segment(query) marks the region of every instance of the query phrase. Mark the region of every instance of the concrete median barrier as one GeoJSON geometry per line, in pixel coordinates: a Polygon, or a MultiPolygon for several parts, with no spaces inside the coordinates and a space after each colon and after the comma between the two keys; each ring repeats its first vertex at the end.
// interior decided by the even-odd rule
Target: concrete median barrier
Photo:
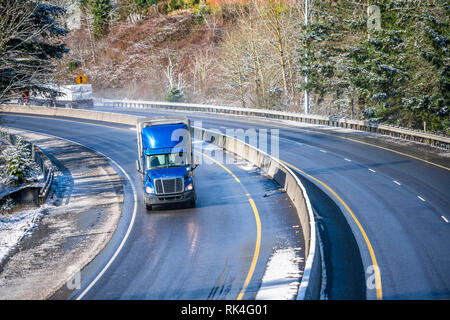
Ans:
{"type": "Polygon", "coordinates": [[[131,125],[134,126],[136,122],[136,117],[134,116],[122,114],[103,112],[94,111],[88,110],[72,109],[60,108],[54,108],[31,106],[19,106],[10,105],[6,106],[0,106],[0,112],[5,113],[18,113],[22,114],[46,116],[55,117],[65,117],[97,121],[101,121],[119,124],[131,125]]]}
{"type": "Polygon", "coordinates": [[[308,196],[304,187],[296,175],[288,167],[266,153],[242,141],[229,136],[223,135],[217,132],[212,132],[202,128],[194,128],[193,136],[200,140],[206,141],[233,153],[255,165],[261,169],[285,189],[288,196],[296,209],[302,228],[303,236],[305,243],[305,254],[306,264],[297,298],[301,300],[308,299],[319,299],[322,283],[322,267],[320,252],[318,245],[315,221],[310,202],[308,196]]]}

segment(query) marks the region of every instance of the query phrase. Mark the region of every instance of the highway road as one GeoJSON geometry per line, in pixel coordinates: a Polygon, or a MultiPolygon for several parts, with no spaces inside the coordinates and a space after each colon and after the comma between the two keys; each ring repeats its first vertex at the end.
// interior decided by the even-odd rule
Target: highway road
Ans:
{"type": "MultiPolygon", "coordinates": [[[[327,287],[324,293],[329,299],[450,299],[450,251],[448,247],[450,243],[450,171],[394,152],[340,138],[329,131],[318,131],[287,125],[256,120],[229,118],[223,119],[218,116],[192,113],[188,117],[195,121],[201,120],[204,128],[243,128],[280,129],[279,157],[299,174],[308,191],[317,219],[326,260],[327,287]],[[380,268],[380,278],[374,277],[373,269],[380,268]]],[[[194,258],[185,252],[187,246],[171,249],[180,242],[170,239],[193,239],[186,227],[189,214],[172,218],[172,211],[167,211],[171,228],[175,228],[171,234],[162,226],[161,239],[155,239],[161,246],[146,249],[145,254],[137,253],[117,258],[117,268],[110,268],[101,285],[94,287],[86,297],[127,298],[206,298],[216,277],[206,280],[209,271],[218,269],[209,265],[207,272],[201,272],[203,279],[191,280],[192,272],[162,274],[167,268],[157,268],[160,261],[176,261],[185,265],[194,258]],[[115,289],[128,277],[124,273],[140,274],[140,266],[143,262],[154,263],[159,273],[157,277],[150,272],[141,274],[151,282],[163,281],[166,285],[177,274],[178,283],[185,283],[177,294],[160,291],[161,286],[152,287],[148,294],[138,295],[132,288],[140,285],[133,281],[124,293],[118,294],[115,289]],[[168,252],[169,245],[173,254],[168,252]],[[139,263],[130,263],[134,259],[139,263]]],[[[53,120],[38,120],[7,116],[12,121],[11,126],[36,130],[78,140],[112,157],[130,173],[134,168],[134,138],[126,133],[87,125],[63,123],[53,120]],[[100,130],[107,135],[91,135],[100,130]]],[[[242,285],[254,245],[255,229],[248,203],[241,203],[239,209],[231,213],[239,216],[226,235],[219,232],[205,232],[198,243],[203,247],[221,241],[229,254],[237,250],[247,258],[244,264],[232,262],[216,256],[219,252],[214,249],[214,255],[196,252],[203,261],[217,261],[223,272],[225,264],[234,270],[229,293],[214,298],[235,298],[242,285]],[[236,240],[227,242],[224,238],[232,238],[248,232],[247,250],[242,251],[246,241],[242,240],[236,249],[236,240]],[[247,212],[247,223],[237,223],[242,217],[241,210],[247,212]]],[[[141,228],[146,224],[135,222],[136,227],[124,252],[131,252],[133,246],[142,249],[148,241],[141,228]]],[[[204,205],[200,205],[192,219],[204,226],[209,225],[225,215],[221,209],[213,210],[222,213],[212,218],[205,212],[199,213],[204,205]]],[[[256,269],[253,282],[244,298],[253,298],[264,268],[262,262],[256,269]]],[[[107,108],[103,110],[149,116],[167,114],[167,111],[149,111],[107,108]]],[[[273,240],[293,222],[277,224],[278,219],[268,218],[275,225],[268,233],[273,240]]],[[[207,175],[227,173],[203,168],[198,175],[199,184],[208,184],[207,175]]],[[[165,216],[144,215],[141,208],[138,215],[155,221],[155,226],[165,222],[165,216]]],[[[283,211],[287,210],[267,201],[262,206],[271,218],[270,210],[283,211]]],[[[262,190],[264,183],[256,183],[254,190],[262,190]]],[[[229,191],[238,196],[237,187],[230,187],[229,191]]],[[[204,198],[205,204],[209,205],[210,198],[204,198]]],[[[232,198],[228,205],[239,199],[232,198]]],[[[227,219],[233,219],[228,211],[227,219]]]]}
{"type": "Polygon", "coordinates": [[[238,162],[221,166],[206,159],[195,171],[195,180],[198,199],[196,208],[186,208],[182,206],[160,207],[155,211],[147,212],[143,202],[141,182],[135,166],[137,155],[136,132],[129,126],[74,119],[53,119],[46,117],[6,115],[2,118],[6,126],[49,134],[76,142],[101,153],[113,160],[115,169],[124,176],[125,198],[122,217],[110,243],[81,273],[81,289],[69,290],[64,287],[54,295],[55,299],[254,299],[261,284],[266,265],[274,250],[286,248],[302,248],[296,251],[299,257],[303,257],[304,245],[298,228],[299,222],[297,215],[286,195],[277,184],[261,175],[256,170],[250,170],[238,162]]]}
{"type": "MultiPolygon", "coordinates": [[[[328,130],[317,131],[280,123],[221,116],[190,112],[189,117],[194,121],[202,121],[203,127],[216,129],[233,128],[280,129],[279,142],[280,158],[298,173],[307,189],[318,221],[326,259],[327,287],[324,294],[331,299],[450,299],[450,195],[450,160],[443,159],[438,167],[403,155],[373,146],[343,139],[328,130]],[[381,273],[377,283],[374,271],[378,269],[381,273]]],[[[150,116],[167,114],[167,111],[111,108],[96,108],[100,110],[150,116]]]]}

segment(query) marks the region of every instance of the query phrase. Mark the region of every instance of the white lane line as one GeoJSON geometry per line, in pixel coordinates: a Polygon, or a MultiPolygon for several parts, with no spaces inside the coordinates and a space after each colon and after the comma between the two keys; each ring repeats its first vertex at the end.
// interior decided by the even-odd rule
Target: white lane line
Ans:
{"type": "Polygon", "coordinates": [[[300,146],[305,146],[305,144],[294,140],[283,138],[279,138],[280,141],[284,141],[290,144],[294,143],[300,146]]]}
{"type": "MultiPolygon", "coordinates": [[[[339,138],[350,141],[358,143],[385,150],[404,156],[433,165],[446,170],[450,172],[450,168],[420,158],[406,153],[401,152],[388,148],[376,145],[371,143],[365,142],[351,138],[349,138],[341,136],[337,136],[339,138]]],[[[313,133],[320,134],[328,136],[332,136],[336,137],[335,135],[329,134],[331,133],[322,132],[315,130],[309,130],[306,128],[302,128],[301,130],[313,133]]],[[[271,121],[266,121],[269,122],[271,121]]],[[[287,126],[290,127],[292,126],[287,126]]]]}
{"type": "Polygon", "coordinates": [[[400,186],[402,185],[398,182],[399,181],[394,180],[393,181],[394,183],[400,186]]]}
{"type": "Polygon", "coordinates": [[[420,196],[416,196],[422,201],[425,202],[426,200],[420,196]]]}
{"type": "Polygon", "coordinates": [[[350,162],[353,161],[347,158],[344,158],[346,161],[350,162]]]}
{"type": "Polygon", "coordinates": [[[101,152],[96,151],[112,161],[122,172],[128,180],[132,188],[134,201],[134,207],[133,211],[132,218],[129,225],[125,235],[116,251],[102,270],[83,292],[75,300],[81,300],[103,275],[111,265],[118,255],[125,244],[130,234],[133,227],[137,211],[137,194],[135,186],[130,177],[126,172],[117,162],[101,153],[101,152]]]}
{"type": "Polygon", "coordinates": [[[326,153],[327,151],[320,149],[320,152],[326,153]]]}
{"type": "Polygon", "coordinates": [[[370,168],[368,170],[374,173],[376,173],[376,171],[370,168]]]}
{"type": "MultiPolygon", "coordinates": [[[[132,188],[134,201],[134,207],[132,217],[126,233],[119,246],[114,254],[105,266],[93,281],[89,285],[75,300],[81,300],[84,296],[90,290],[106,271],[110,266],[113,262],[121,250],[130,234],[133,227],[137,212],[137,194],[135,186],[130,177],[126,172],[116,161],[99,151],[93,150],[95,152],[103,156],[108,159],[121,170],[128,180],[132,188]]],[[[82,146],[88,149],[92,150],[92,149],[78,142],[68,139],[45,133],[40,133],[35,131],[24,129],[20,129],[22,130],[32,132],[37,134],[41,134],[68,141],[75,144],[82,146]]]]}
{"type": "Polygon", "coordinates": [[[442,219],[447,223],[449,223],[449,221],[445,216],[441,216],[442,219]]]}

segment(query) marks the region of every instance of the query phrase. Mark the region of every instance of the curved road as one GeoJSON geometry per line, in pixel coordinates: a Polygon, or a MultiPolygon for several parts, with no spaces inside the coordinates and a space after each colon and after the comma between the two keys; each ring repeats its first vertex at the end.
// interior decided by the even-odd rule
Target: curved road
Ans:
{"type": "MultiPolygon", "coordinates": [[[[304,248],[298,229],[299,220],[284,192],[278,190],[279,186],[253,170],[249,170],[237,163],[224,165],[234,176],[217,164],[206,159],[195,171],[195,180],[198,199],[196,208],[190,209],[179,206],[166,207],[148,214],[143,203],[141,182],[135,166],[137,150],[136,141],[136,132],[128,126],[73,119],[56,119],[34,116],[6,115],[2,118],[6,126],[49,134],[76,142],[101,153],[114,160],[117,171],[124,170],[131,180],[125,179],[125,198],[122,217],[110,243],[81,273],[81,289],[71,291],[64,287],[54,295],[55,299],[227,299],[254,299],[259,289],[267,261],[276,248],[304,248]],[[260,247],[256,250],[258,234],[256,215],[261,223],[260,247]],[[133,189],[136,189],[137,205],[134,211],[133,189]],[[257,211],[250,205],[249,196],[253,200],[257,211]],[[253,272],[250,265],[256,263],[253,272]],[[122,248],[118,251],[125,236],[122,248]],[[251,281],[245,286],[247,278],[251,281]]],[[[298,257],[303,256],[303,250],[297,250],[298,257]]]]}
{"type": "MultiPolygon", "coordinates": [[[[326,258],[327,280],[326,297],[333,299],[381,298],[386,299],[450,299],[450,192],[450,159],[440,159],[447,169],[429,164],[406,156],[373,146],[343,139],[329,130],[317,131],[280,123],[204,114],[189,113],[191,120],[202,121],[202,127],[220,129],[223,133],[225,128],[280,129],[279,140],[280,159],[284,161],[300,175],[310,195],[312,205],[316,213],[326,258]],[[374,271],[379,268],[381,281],[377,284],[374,271]]],[[[101,110],[149,116],[164,114],[168,111],[108,108],[97,108],[101,110]]]]}

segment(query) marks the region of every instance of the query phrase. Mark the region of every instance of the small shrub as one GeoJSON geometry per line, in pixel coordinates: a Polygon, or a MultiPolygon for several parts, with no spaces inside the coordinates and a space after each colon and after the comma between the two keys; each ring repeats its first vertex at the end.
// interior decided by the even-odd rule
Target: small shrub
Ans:
{"type": "Polygon", "coordinates": [[[12,182],[16,184],[21,184],[26,178],[29,175],[31,167],[31,156],[27,146],[19,136],[16,145],[11,145],[5,148],[1,153],[1,157],[5,162],[4,175],[6,172],[6,183],[12,182]]]}
{"type": "Polygon", "coordinates": [[[169,2],[167,4],[167,12],[171,12],[179,9],[183,7],[183,0],[169,0],[169,2]]]}
{"type": "Polygon", "coordinates": [[[200,1],[198,0],[183,0],[182,3],[183,3],[183,7],[186,8],[194,8],[195,5],[199,4],[200,1]]]}
{"type": "Polygon", "coordinates": [[[2,214],[6,214],[10,212],[15,206],[16,205],[14,201],[10,198],[8,197],[0,208],[0,213],[2,214]]]}
{"type": "Polygon", "coordinates": [[[194,14],[196,18],[195,20],[197,23],[201,23],[205,17],[206,16],[209,14],[211,14],[211,9],[208,5],[204,4],[196,4],[198,3],[192,5],[192,6],[194,10],[194,14]]]}
{"type": "Polygon", "coordinates": [[[169,92],[166,100],[170,102],[183,102],[184,100],[184,94],[181,89],[180,89],[176,87],[172,87],[169,92]]]}
{"type": "Polygon", "coordinates": [[[69,63],[69,70],[72,74],[80,65],[80,62],[76,60],[71,60],[69,63]]]}

